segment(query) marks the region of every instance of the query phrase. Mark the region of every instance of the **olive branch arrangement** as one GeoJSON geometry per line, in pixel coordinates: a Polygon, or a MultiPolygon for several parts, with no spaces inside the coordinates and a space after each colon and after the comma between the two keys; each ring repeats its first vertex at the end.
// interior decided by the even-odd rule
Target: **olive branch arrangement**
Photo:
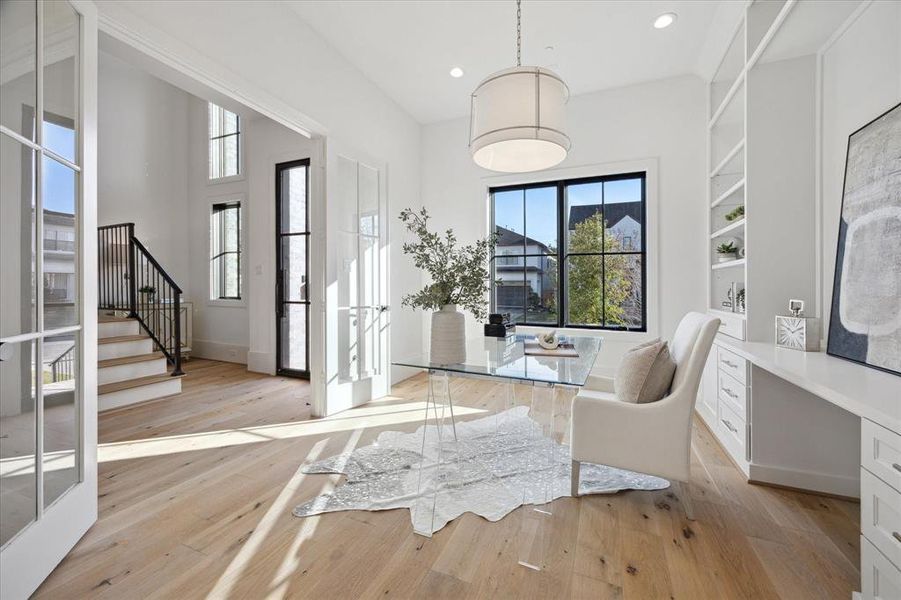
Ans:
{"type": "Polygon", "coordinates": [[[484,321],[487,317],[486,295],[489,290],[490,276],[488,268],[488,259],[498,237],[496,232],[471,244],[458,247],[456,236],[452,229],[447,229],[443,235],[430,231],[428,227],[429,215],[424,207],[418,213],[407,207],[401,212],[399,218],[417,239],[403,244],[403,252],[413,258],[414,265],[429,274],[431,282],[418,292],[405,295],[401,304],[415,309],[438,310],[449,304],[457,305],[468,311],[479,321],[484,321]]]}

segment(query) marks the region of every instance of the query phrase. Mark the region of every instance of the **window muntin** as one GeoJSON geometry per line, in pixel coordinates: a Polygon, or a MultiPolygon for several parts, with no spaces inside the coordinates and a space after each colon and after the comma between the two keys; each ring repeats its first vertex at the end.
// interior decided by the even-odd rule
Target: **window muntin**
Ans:
{"type": "Polygon", "coordinates": [[[241,143],[240,116],[213,103],[208,103],[209,121],[209,177],[211,181],[240,175],[241,143]]]}
{"type": "Polygon", "coordinates": [[[491,303],[493,312],[508,312],[513,322],[522,325],[540,325],[638,331],[646,331],[646,266],[644,241],[646,215],[645,172],[496,188],[490,190],[493,225],[499,237],[492,260],[493,281],[491,303]]]}
{"type": "Polygon", "coordinates": [[[236,200],[213,204],[211,208],[210,225],[210,300],[241,300],[241,202],[236,200]]]}

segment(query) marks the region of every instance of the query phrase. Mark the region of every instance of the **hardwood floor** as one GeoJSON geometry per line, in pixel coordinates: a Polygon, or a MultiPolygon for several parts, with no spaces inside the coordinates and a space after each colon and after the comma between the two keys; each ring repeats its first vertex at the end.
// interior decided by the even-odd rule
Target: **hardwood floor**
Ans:
{"type": "MultiPolygon", "coordinates": [[[[103,414],[100,418],[99,520],[35,594],[39,598],[719,598],[847,599],[859,585],[859,505],[847,501],[747,484],[701,424],[695,424],[691,492],[697,521],[686,521],[678,499],[672,492],[631,492],[556,500],[552,517],[523,507],[495,524],[467,513],[430,539],[413,535],[407,510],[335,513],[306,519],[292,517],[291,508],[339,482],[336,476],[300,474],[299,467],[306,461],[370,443],[382,430],[412,430],[421,423],[425,378],[421,375],[394,387],[394,396],[327,420],[309,420],[308,385],[301,381],[247,373],[241,365],[198,360],[188,362],[181,395],[103,414]],[[543,567],[539,573],[516,564],[524,552],[543,567]]],[[[451,383],[458,403],[487,409],[505,393],[500,384],[455,378],[451,383]]],[[[516,393],[521,402],[528,392],[525,387],[516,393]]]]}

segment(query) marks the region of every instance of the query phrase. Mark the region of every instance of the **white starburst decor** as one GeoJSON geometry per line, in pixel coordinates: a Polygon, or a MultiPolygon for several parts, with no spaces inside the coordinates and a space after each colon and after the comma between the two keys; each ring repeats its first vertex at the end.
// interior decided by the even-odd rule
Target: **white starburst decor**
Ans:
{"type": "MultiPolygon", "coordinates": [[[[571,461],[568,446],[562,445],[541,434],[538,424],[528,416],[528,407],[520,406],[494,415],[456,424],[456,439],[449,423],[440,430],[434,425],[421,427],[414,433],[383,431],[372,445],[306,465],[302,470],[309,474],[341,473],[348,477],[345,483],[296,507],[292,514],[301,517],[346,510],[385,510],[409,507],[414,531],[430,535],[467,511],[495,522],[522,505],[540,505],[570,494],[571,461]]],[[[626,489],[657,490],[669,487],[669,482],[663,479],[606,466],[582,463],[580,494],[610,493],[626,489]]]]}

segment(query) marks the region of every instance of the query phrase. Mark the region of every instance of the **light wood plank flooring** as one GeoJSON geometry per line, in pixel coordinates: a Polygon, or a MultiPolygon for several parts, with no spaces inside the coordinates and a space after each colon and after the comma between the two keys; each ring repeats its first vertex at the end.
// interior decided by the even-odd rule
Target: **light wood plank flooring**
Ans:
{"type": "MultiPolygon", "coordinates": [[[[370,443],[381,430],[414,429],[421,421],[425,376],[418,376],[395,387],[394,396],[326,420],[309,420],[308,385],[298,380],[249,374],[239,365],[197,360],[188,362],[183,394],[100,416],[99,520],[36,593],[37,598],[673,598],[726,598],[847,599],[859,585],[859,506],[851,502],[747,484],[701,424],[695,424],[692,493],[697,521],[685,521],[678,498],[666,490],[556,500],[551,517],[523,507],[495,524],[467,514],[429,539],[413,535],[407,510],[337,513],[306,519],[292,517],[291,508],[339,482],[336,476],[300,474],[302,462],[370,443]],[[526,554],[544,568],[538,573],[516,564],[526,554]]],[[[501,384],[455,378],[451,384],[458,403],[487,409],[505,395],[501,384]]],[[[525,387],[517,392],[519,402],[529,393],[525,387]]]]}

